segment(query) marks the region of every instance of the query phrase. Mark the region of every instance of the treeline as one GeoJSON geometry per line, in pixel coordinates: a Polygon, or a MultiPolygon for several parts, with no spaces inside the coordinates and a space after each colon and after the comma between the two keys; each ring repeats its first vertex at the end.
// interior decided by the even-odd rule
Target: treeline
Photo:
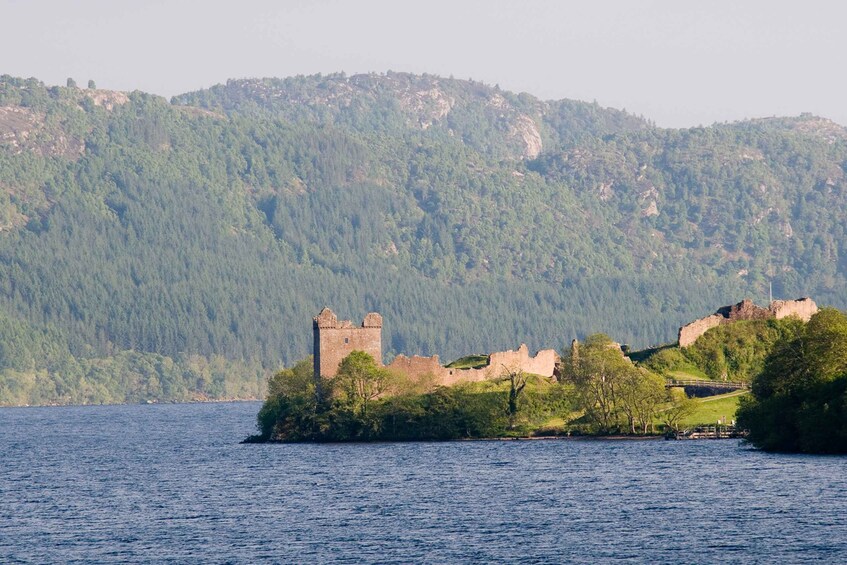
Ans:
{"type": "Polygon", "coordinates": [[[766,450],[817,453],[847,453],[847,315],[837,310],[828,307],[814,315],[809,323],[779,340],[765,361],[763,369],[753,382],[752,396],[741,404],[738,414],[739,425],[749,430],[749,439],[753,444],[766,450]]]}
{"type": "Polygon", "coordinates": [[[82,355],[73,355],[61,335],[54,331],[38,331],[0,313],[0,358],[4,362],[0,372],[0,405],[89,404],[214,400],[219,399],[256,399],[265,394],[269,371],[258,361],[231,360],[219,355],[209,356],[179,354],[172,357],[154,353],[129,350],[110,350],[108,355],[99,356],[92,351],[82,355]]]}
{"type": "Polygon", "coordinates": [[[30,370],[4,369],[0,374],[0,405],[87,404],[106,404],[152,402],[183,402],[234,399],[259,399],[266,389],[267,370],[257,363],[250,365],[216,356],[210,359],[200,356],[180,356],[173,358],[153,353],[123,351],[104,358],[67,357],[61,362],[30,370]]]}
{"type": "MultiPolygon", "coordinates": [[[[95,101],[92,90],[46,86],[35,80],[0,76],[0,106],[15,109],[3,119],[28,134],[0,139],[0,313],[8,321],[0,341],[0,369],[61,381],[56,356],[75,367],[121,355],[162,356],[184,367],[183,358],[226,359],[232,379],[253,390],[256,366],[269,373],[311,352],[311,317],[324,305],[354,319],[373,309],[384,314],[386,360],[396,353],[439,354],[444,359],[514,347],[524,341],[534,350],[602,331],[636,347],[671,341],[679,325],[743,296],[762,296],[770,279],[778,296],[813,295],[820,302],[843,306],[846,191],[843,167],[847,154],[840,131],[809,117],[670,131],[624,113],[574,101],[546,102],[472,82],[392,73],[388,75],[298,77],[284,80],[238,81],[168,100],[138,92],[113,97],[111,110],[95,101]],[[536,128],[544,150],[533,159],[526,156],[526,128],[536,128]]],[[[113,382],[94,395],[80,377],[68,380],[71,392],[41,396],[37,387],[6,386],[0,403],[75,402],[80,398],[114,401],[124,383],[153,379],[116,360],[107,372],[113,382]]],[[[208,395],[186,378],[186,395],[208,395]]],[[[147,384],[123,391],[134,400],[147,384]]]]}

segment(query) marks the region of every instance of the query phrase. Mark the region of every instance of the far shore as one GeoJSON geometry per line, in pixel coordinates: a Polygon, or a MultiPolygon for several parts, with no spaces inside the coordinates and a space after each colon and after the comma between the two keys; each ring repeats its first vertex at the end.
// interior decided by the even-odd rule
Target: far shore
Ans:
{"type": "MultiPolygon", "coordinates": [[[[563,435],[559,436],[531,436],[509,437],[469,438],[461,438],[441,440],[436,439],[428,440],[387,441],[383,440],[371,441],[324,442],[302,441],[277,441],[273,440],[261,441],[249,441],[249,437],[239,443],[246,444],[252,443],[261,444],[332,444],[336,445],[347,444],[375,444],[394,443],[469,442],[514,441],[604,441],[646,441],[665,440],[665,435],[646,435],[642,436],[624,435],[563,435]]],[[[702,438],[694,441],[699,441],[721,439],[740,439],[738,438],[702,438]]],[[[693,441],[689,438],[681,441],[693,441]]]]}
{"type": "Polygon", "coordinates": [[[478,438],[460,438],[452,441],[534,441],[565,440],[618,441],[639,441],[663,439],[665,435],[644,435],[640,436],[630,435],[546,435],[544,436],[526,436],[504,437],[478,438]]]}
{"type": "Polygon", "coordinates": [[[31,405],[27,404],[19,405],[0,405],[0,409],[7,408],[33,408],[56,407],[87,407],[110,406],[139,406],[162,405],[189,404],[233,403],[244,402],[261,402],[265,399],[259,398],[229,398],[225,399],[198,399],[178,401],[154,401],[132,402],[99,403],[79,404],[65,404],[59,403],[39,404],[31,405]]]}

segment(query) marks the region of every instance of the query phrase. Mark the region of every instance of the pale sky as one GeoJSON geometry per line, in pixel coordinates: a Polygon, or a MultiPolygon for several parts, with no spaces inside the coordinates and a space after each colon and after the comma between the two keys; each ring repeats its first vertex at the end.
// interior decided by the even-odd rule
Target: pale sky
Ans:
{"type": "Polygon", "coordinates": [[[566,98],[593,101],[647,117],[661,126],[682,127],[767,116],[811,112],[847,125],[847,1],[670,1],[446,1],[438,0],[298,1],[242,0],[238,1],[0,0],[0,74],[37,78],[52,86],[72,77],[81,85],[94,78],[99,88],[146,91],[166,96],[204,88],[231,78],[274,77],[344,71],[349,74],[394,70],[468,78],[546,99],[566,98]]]}

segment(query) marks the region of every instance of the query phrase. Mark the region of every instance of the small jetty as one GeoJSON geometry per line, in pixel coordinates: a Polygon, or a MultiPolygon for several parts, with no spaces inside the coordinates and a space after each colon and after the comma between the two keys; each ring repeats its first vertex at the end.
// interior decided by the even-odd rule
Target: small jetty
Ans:
{"type": "Polygon", "coordinates": [[[737,429],[735,425],[717,425],[713,426],[700,426],[687,430],[681,430],[676,432],[672,432],[666,435],[666,439],[671,440],[692,440],[715,439],[733,439],[746,437],[746,431],[737,429]]]}

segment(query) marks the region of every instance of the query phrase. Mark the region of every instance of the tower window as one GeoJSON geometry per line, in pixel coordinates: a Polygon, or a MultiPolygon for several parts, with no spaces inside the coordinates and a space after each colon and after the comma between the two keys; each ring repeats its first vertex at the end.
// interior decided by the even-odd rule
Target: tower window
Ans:
{"type": "Polygon", "coordinates": [[[347,344],[349,343],[349,338],[344,338],[344,343],[347,344]]]}

